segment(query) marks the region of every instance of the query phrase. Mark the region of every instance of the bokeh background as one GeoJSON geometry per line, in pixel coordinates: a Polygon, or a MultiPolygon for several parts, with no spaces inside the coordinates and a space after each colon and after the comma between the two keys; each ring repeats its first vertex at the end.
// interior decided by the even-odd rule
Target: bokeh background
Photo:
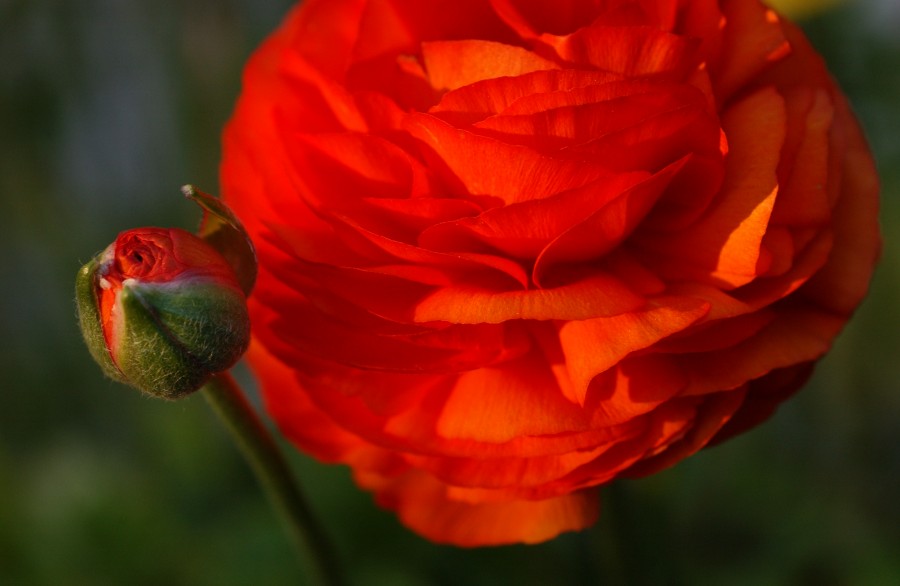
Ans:
{"type": "MultiPolygon", "coordinates": [[[[189,181],[217,193],[218,136],[238,92],[241,63],[290,6],[287,0],[0,0],[0,405],[0,585],[304,585],[305,578],[278,523],[231,442],[199,396],[173,405],[150,400],[105,379],[91,362],[76,329],[72,287],[76,269],[111,241],[120,229],[145,225],[195,226],[197,211],[179,195],[178,186],[189,181]]],[[[868,133],[883,176],[884,257],[870,296],[808,387],[763,427],[648,479],[621,484],[607,491],[603,519],[595,529],[538,546],[461,550],[430,544],[411,534],[352,485],[346,469],[321,465],[291,451],[291,460],[337,544],[352,582],[359,585],[603,584],[890,585],[900,583],[900,87],[900,4],[896,0],[794,1],[801,22],[850,97],[868,133]],[[826,12],[807,11],[816,4],[832,5],[826,12]]]]}

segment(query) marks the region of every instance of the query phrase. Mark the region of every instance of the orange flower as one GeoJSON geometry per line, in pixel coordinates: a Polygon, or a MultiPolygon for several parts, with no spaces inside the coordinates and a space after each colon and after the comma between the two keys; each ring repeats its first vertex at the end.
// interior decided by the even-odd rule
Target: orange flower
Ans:
{"type": "Polygon", "coordinates": [[[352,465],[356,480],[412,529],[435,541],[472,545],[541,541],[592,524],[599,508],[595,488],[617,477],[650,474],[758,423],[804,382],[864,295],[879,250],[876,177],[870,153],[844,99],[802,33],[755,0],[434,0],[419,3],[384,0],[309,0],[294,10],[248,64],[237,109],[226,131],[222,177],[225,196],[257,243],[261,272],[250,304],[255,340],[249,353],[271,413],[291,440],[320,459],[352,465]]]}

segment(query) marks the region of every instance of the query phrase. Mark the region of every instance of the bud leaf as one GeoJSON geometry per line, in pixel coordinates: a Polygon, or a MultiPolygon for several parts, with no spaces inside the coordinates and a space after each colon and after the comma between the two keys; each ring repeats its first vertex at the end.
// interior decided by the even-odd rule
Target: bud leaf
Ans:
{"type": "Polygon", "coordinates": [[[249,321],[246,315],[245,302],[239,290],[223,288],[214,282],[172,283],[143,283],[132,281],[124,283],[119,297],[124,317],[124,339],[129,341],[117,354],[119,367],[131,383],[149,393],[169,399],[175,399],[192,392],[204,383],[210,374],[227,369],[244,353],[249,339],[249,321]]]}
{"type": "Polygon", "coordinates": [[[196,188],[191,184],[182,186],[182,194],[199,205],[204,210],[198,235],[217,250],[231,265],[245,294],[249,296],[256,278],[257,270],[257,258],[251,239],[240,222],[228,206],[221,200],[196,188]]]}

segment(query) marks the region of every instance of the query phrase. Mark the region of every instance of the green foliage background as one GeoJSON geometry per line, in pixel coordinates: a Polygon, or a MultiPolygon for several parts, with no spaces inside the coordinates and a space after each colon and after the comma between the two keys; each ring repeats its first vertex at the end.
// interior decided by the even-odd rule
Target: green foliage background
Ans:
{"type": "MultiPolygon", "coordinates": [[[[173,405],[150,400],[102,378],[82,344],[75,322],[72,286],[77,267],[111,242],[120,229],[145,225],[193,226],[198,213],[177,191],[187,181],[216,192],[219,133],[238,92],[240,68],[251,50],[275,26],[290,3],[283,0],[0,0],[0,374],[0,585],[304,585],[305,579],[279,526],[225,433],[199,396],[173,405]]],[[[763,427],[649,479],[625,483],[606,493],[604,517],[595,529],[538,546],[461,550],[429,544],[406,531],[353,485],[345,468],[322,466],[292,451],[292,462],[336,541],[352,582],[359,585],[604,584],[886,585],[900,583],[900,278],[900,39],[900,10],[894,0],[861,0],[802,23],[855,105],[873,144],[883,176],[884,257],[870,296],[810,385],[763,427]]]]}

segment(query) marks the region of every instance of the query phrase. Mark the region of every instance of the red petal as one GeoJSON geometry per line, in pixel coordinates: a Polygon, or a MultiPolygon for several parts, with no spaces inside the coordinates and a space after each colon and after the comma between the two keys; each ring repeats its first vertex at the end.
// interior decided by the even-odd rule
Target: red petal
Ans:
{"type": "MultiPolygon", "coordinates": [[[[798,28],[787,21],[782,26],[793,48],[791,55],[769,71],[761,81],[783,87],[789,95],[814,81],[828,91],[834,110],[834,119],[829,137],[829,152],[827,194],[830,205],[834,236],[834,246],[827,263],[803,289],[802,294],[830,311],[847,316],[860,302],[866,293],[873,268],[882,246],[878,224],[878,179],[873,160],[865,139],[845,99],[835,87],[821,59],[798,28]]],[[[815,125],[816,118],[808,118],[815,125]]]]}
{"type": "Polygon", "coordinates": [[[631,289],[643,296],[659,295],[665,291],[667,286],[657,275],[642,264],[626,246],[621,246],[604,257],[602,267],[618,278],[631,289]]]}
{"type": "Polygon", "coordinates": [[[350,64],[354,46],[359,32],[360,22],[369,0],[307,0],[301,5],[295,6],[287,16],[281,29],[283,34],[290,38],[291,45],[295,50],[318,69],[334,79],[342,79],[350,64]]]}
{"type": "MultiPolygon", "coordinates": [[[[267,346],[283,360],[303,362],[308,356],[365,369],[415,373],[420,372],[445,373],[471,369],[503,361],[522,353],[521,345],[506,336],[502,328],[472,325],[412,330],[374,319],[375,314],[366,322],[348,323],[325,313],[330,307],[317,307],[294,291],[272,284],[259,291],[258,298],[267,305],[266,326],[272,337],[266,340],[267,346]]],[[[391,300],[381,300],[368,306],[387,312],[391,300]]],[[[402,306],[397,313],[405,311],[402,306]]]]}
{"type": "Polygon", "coordinates": [[[564,34],[570,33],[592,22],[601,14],[604,2],[576,0],[561,0],[550,3],[519,0],[491,0],[492,5],[500,17],[524,38],[535,37],[541,33],[564,34]]]}
{"type": "Polygon", "coordinates": [[[786,38],[779,18],[775,13],[760,2],[750,2],[739,0],[727,0],[720,3],[725,19],[725,25],[723,41],[720,56],[712,65],[712,76],[719,103],[724,104],[741,88],[752,81],[766,69],[789,54],[791,50],[786,38]]]}
{"type": "Polygon", "coordinates": [[[299,386],[292,369],[277,359],[260,344],[258,340],[253,340],[247,354],[247,358],[260,384],[265,401],[267,412],[278,422],[281,429],[290,440],[324,460],[333,461],[346,461],[356,451],[366,448],[367,444],[337,425],[313,405],[308,396],[299,386]]]}
{"type": "Polygon", "coordinates": [[[448,251],[457,250],[477,250],[485,244],[516,258],[533,259],[553,240],[573,226],[584,220],[585,215],[595,213],[596,209],[626,196],[627,190],[648,176],[645,172],[612,174],[580,188],[551,196],[545,199],[524,202],[492,209],[475,216],[433,225],[421,233],[420,244],[428,248],[448,251]]]}
{"type": "Polygon", "coordinates": [[[419,181],[426,181],[422,177],[426,172],[419,163],[397,146],[379,137],[361,133],[318,133],[314,134],[285,132],[284,143],[295,172],[307,187],[307,193],[315,202],[317,206],[334,209],[353,208],[363,197],[384,197],[405,198],[412,194],[414,175],[420,177],[419,181]]]}
{"type": "Polygon", "coordinates": [[[586,215],[583,220],[570,227],[552,241],[542,250],[535,263],[532,280],[538,284],[544,284],[546,276],[551,273],[553,267],[563,264],[576,263],[598,258],[611,251],[626,239],[659,199],[675,174],[682,168],[684,160],[674,163],[648,179],[626,190],[595,211],[580,208],[581,213],[586,215]]]}
{"type": "Polygon", "coordinates": [[[285,169],[291,167],[280,148],[273,148],[280,140],[285,128],[309,132],[335,132],[366,129],[366,123],[356,108],[352,97],[337,83],[327,78],[295,54],[285,52],[285,35],[279,34],[270,38],[255,54],[245,71],[243,90],[234,115],[224,133],[224,157],[221,171],[224,197],[251,234],[259,233],[262,218],[277,216],[275,209],[286,202],[295,206],[296,188],[285,169]]]}
{"type": "Polygon", "coordinates": [[[841,186],[841,197],[832,213],[836,219],[834,229],[835,242],[827,264],[806,285],[803,294],[828,310],[847,315],[861,302],[868,288],[870,279],[881,249],[881,240],[878,222],[878,179],[873,160],[860,130],[844,103],[839,115],[842,119],[840,126],[847,134],[847,148],[843,161],[843,170],[841,186]]]}
{"type": "MultiPolygon", "coordinates": [[[[375,94],[393,101],[401,111],[418,110],[426,110],[438,101],[440,94],[431,86],[423,69],[416,57],[401,53],[399,56],[393,52],[379,57],[355,64],[347,73],[346,87],[356,94],[363,93],[375,94]]],[[[384,124],[384,120],[377,120],[377,124],[384,124]]]]}
{"type": "Polygon", "coordinates": [[[832,216],[826,187],[831,179],[828,175],[830,149],[829,139],[834,113],[830,98],[824,90],[807,90],[803,91],[793,91],[787,94],[788,117],[792,122],[789,126],[779,170],[781,186],[772,217],[772,223],[776,225],[803,226],[819,226],[828,222],[832,216]]]}
{"type": "Polygon", "coordinates": [[[361,62],[387,54],[416,54],[420,43],[424,41],[461,39],[490,39],[509,44],[514,43],[516,39],[513,33],[497,16],[490,6],[481,0],[431,0],[427,2],[411,2],[407,0],[368,0],[364,17],[360,25],[354,50],[356,61],[361,62]]]}
{"type": "Polygon", "coordinates": [[[527,287],[529,276],[517,262],[501,256],[478,253],[433,251],[373,232],[342,216],[332,216],[322,230],[305,232],[302,227],[271,224],[261,240],[261,245],[269,245],[297,258],[314,262],[401,276],[416,282],[440,284],[452,281],[463,284],[473,283],[489,285],[503,289],[527,287]],[[406,264],[409,270],[405,273],[397,273],[398,269],[406,264]],[[420,275],[428,275],[424,280],[420,275]]]}
{"type": "Polygon", "coordinates": [[[844,147],[844,155],[840,169],[840,198],[831,214],[834,219],[834,245],[826,265],[807,282],[802,294],[828,310],[848,316],[857,306],[866,294],[875,264],[880,254],[882,244],[878,222],[878,177],[872,156],[860,129],[845,101],[841,99],[837,106],[835,129],[837,148],[844,147]]]}

